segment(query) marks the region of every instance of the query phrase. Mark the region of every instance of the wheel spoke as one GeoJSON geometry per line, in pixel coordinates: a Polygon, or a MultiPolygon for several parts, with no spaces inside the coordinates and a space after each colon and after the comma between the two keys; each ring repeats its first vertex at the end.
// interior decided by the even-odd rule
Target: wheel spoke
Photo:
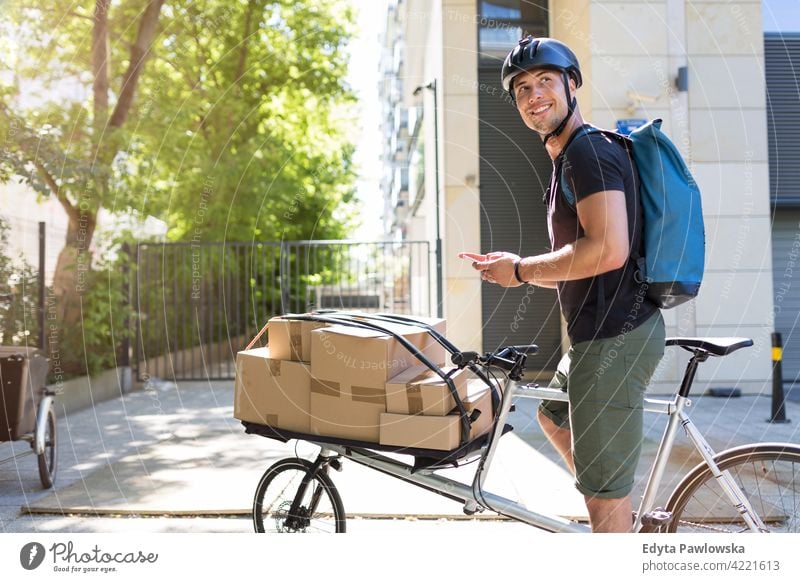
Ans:
{"type": "MultiPolygon", "coordinates": [[[[800,447],[784,448],[757,445],[747,450],[734,450],[720,455],[718,462],[720,470],[726,471],[748,501],[750,506],[769,531],[784,532],[798,532],[798,512],[797,497],[800,456],[800,447]]],[[[716,481],[708,468],[702,470],[696,469],[675,492],[668,505],[673,513],[673,521],[668,531],[708,531],[732,533],[750,531],[743,518],[716,481]]]]}
{"type": "Polygon", "coordinates": [[[329,532],[344,531],[344,512],[336,489],[322,470],[316,470],[314,478],[307,482],[302,498],[297,498],[303,482],[313,469],[310,462],[300,459],[287,459],[277,463],[268,469],[262,478],[257,489],[254,504],[254,524],[257,532],[270,531],[286,533],[295,532],[329,532]],[[293,504],[298,508],[290,515],[293,504]]]}

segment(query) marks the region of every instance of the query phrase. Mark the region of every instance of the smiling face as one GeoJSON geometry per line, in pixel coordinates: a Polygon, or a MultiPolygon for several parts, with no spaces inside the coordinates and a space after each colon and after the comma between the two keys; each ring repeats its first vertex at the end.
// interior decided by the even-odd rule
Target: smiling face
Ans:
{"type": "MultiPolygon", "coordinates": [[[[563,77],[559,71],[547,69],[536,69],[518,74],[513,81],[513,90],[518,110],[525,124],[531,129],[541,134],[547,134],[555,130],[568,113],[569,109],[565,89],[563,83],[563,77]]],[[[570,94],[574,95],[576,89],[574,81],[571,77],[569,81],[570,94]]]]}

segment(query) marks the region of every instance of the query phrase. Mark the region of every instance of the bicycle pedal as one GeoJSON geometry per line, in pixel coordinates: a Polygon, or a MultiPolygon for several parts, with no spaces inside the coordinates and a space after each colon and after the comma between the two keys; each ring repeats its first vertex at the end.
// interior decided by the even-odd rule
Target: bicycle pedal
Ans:
{"type": "Polygon", "coordinates": [[[656,508],[642,516],[641,522],[643,526],[658,527],[668,524],[672,519],[672,513],[667,511],[662,508],[656,508]]]}

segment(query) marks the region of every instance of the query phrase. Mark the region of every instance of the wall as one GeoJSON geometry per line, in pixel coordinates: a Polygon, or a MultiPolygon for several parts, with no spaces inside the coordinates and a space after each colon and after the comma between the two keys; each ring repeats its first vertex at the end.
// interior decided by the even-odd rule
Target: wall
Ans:
{"type": "MultiPolygon", "coordinates": [[[[599,126],[615,128],[616,119],[634,117],[665,119],[663,127],[690,162],[692,172],[701,187],[706,225],[706,274],[699,298],[690,304],[665,312],[668,335],[745,336],[755,339],[755,347],[703,364],[698,375],[699,386],[738,386],[746,392],[768,391],[771,376],[770,335],[773,330],[771,259],[771,229],[768,190],[766,111],[763,66],[764,61],[760,2],[695,1],[687,4],[683,0],[607,2],[570,0],[552,3],[551,31],[575,49],[582,61],[586,82],[579,100],[585,118],[599,126]],[[679,93],[673,84],[679,66],[689,65],[689,91],[679,93]]],[[[687,358],[672,348],[664,360],[653,391],[668,391],[681,375],[687,358]]]]}

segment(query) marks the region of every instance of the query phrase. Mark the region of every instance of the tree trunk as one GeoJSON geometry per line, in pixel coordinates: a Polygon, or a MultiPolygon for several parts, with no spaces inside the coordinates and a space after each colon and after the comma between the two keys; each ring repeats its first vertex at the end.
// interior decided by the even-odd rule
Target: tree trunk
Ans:
{"type": "Polygon", "coordinates": [[[76,217],[70,215],[65,244],[59,255],[56,265],[53,282],[53,291],[56,299],[57,311],[57,321],[64,327],[75,328],[81,321],[81,305],[80,300],[86,290],[91,266],[91,253],[89,248],[96,226],[96,212],[82,211],[76,217]]]}

